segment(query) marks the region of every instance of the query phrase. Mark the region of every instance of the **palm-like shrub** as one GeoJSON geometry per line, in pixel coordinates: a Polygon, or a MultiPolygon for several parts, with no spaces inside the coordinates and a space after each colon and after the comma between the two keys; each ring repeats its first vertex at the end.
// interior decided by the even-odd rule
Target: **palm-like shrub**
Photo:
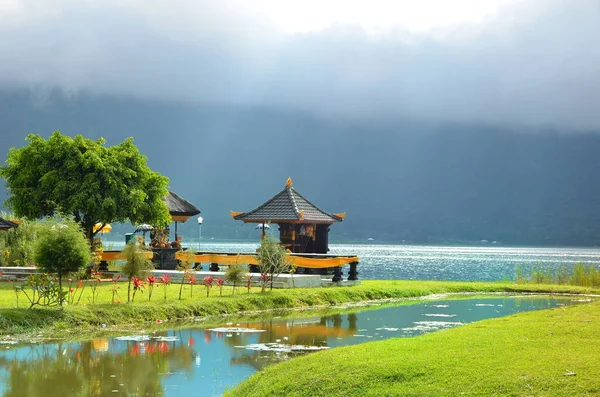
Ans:
{"type": "Polygon", "coordinates": [[[131,299],[131,284],[134,277],[141,280],[145,279],[150,272],[155,268],[152,263],[144,254],[144,250],[138,245],[136,241],[131,241],[126,246],[123,251],[126,261],[121,270],[124,275],[128,277],[128,303],[131,299]]]}

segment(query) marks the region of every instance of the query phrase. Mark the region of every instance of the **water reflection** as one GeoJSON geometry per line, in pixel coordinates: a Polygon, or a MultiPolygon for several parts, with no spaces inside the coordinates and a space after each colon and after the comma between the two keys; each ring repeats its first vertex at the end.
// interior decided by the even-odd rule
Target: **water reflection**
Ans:
{"type": "Polygon", "coordinates": [[[78,395],[101,396],[106,394],[135,396],[140,395],[148,395],[159,396],[164,395],[163,379],[173,372],[183,371],[189,373],[195,361],[195,354],[191,346],[175,341],[169,342],[157,340],[139,341],[121,341],[114,339],[98,339],[87,342],[41,345],[32,345],[14,350],[13,354],[3,354],[0,358],[0,364],[3,368],[4,396],[55,396],[78,395]]]}
{"type": "Polygon", "coordinates": [[[215,396],[268,365],[304,353],[306,349],[328,348],[394,337],[407,337],[456,326],[486,318],[503,316],[517,312],[548,308],[572,302],[571,298],[526,298],[473,299],[458,301],[439,301],[353,312],[292,319],[273,318],[268,320],[230,323],[218,329],[190,329],[131,335],[115,338],[105,338],[82,342],[35,345],[0,345],[0,394],[7,396],[40,396],[49,397],[71,395],[101,396],[106,395],[139,396],[171,396],[180,395],[215,396]]]}

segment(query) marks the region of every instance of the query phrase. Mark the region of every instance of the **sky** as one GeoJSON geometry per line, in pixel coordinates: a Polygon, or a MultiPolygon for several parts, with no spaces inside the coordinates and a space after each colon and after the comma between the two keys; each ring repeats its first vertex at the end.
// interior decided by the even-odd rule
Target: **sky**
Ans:
{"type": "Polygon", "coordinates": [[[600,0],[479,0],[371,1],[313,0],[293,1],[259,0],[194,1],[114,0],[1,0],[0,5],[0,88],[28,88],[42,107],[50,89],[58,87],[69,94],[88,93],[174,101],[286,108],[336,118],[385,119],[406,118],[450,122],[477,122],[550,126],[587,130],[600,129],[600,113],[595,109],[600,101],[600,0]]]}

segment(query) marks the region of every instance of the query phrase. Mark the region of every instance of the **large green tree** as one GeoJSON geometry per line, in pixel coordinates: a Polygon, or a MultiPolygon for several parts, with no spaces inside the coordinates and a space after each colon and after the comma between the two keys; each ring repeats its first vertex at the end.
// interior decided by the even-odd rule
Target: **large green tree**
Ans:
{"type": "Polygon", "coordinates": [[[170,222],[169,210],[163,200],[167,194],[168,178],[148,168],[146,158],[141,154],[130,137],[116,146],[106,147],[104,139],[92,140],[79,135],[72,138],[55,131],[47,140],[39,135],[31,134],[27,137],[28,144],[19,148],[11,148],[5,164],[0,167],[0,176],[5,179],[10,196],[6,204],[19,216],[34,218],[53,215],[56,211],[71,214],[80,223],[90,242],[98,231],[93,229],[96,223],[126,222],[165,225],[170,222]]]}

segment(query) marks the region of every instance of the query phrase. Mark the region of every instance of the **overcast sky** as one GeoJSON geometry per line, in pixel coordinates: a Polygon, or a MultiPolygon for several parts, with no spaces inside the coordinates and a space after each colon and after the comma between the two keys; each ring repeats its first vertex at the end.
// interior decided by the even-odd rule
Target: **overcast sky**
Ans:
{"type": "Polygon", "coordinates": [[[31,89],[42,102],[47,89],[57,86],[69,93],[87,92],[153,99],[225,103],[289,108],[331,117],[375,119],[411,118],[438,121],[481,122],[553,126],[574,129],[600,129],[600,0],[473,0],[433,1],[372,0],[359,2],[315,0],[288,1],[276,0],[163,1],[145,0],[0,0],[0,87],[31,89]]]}

